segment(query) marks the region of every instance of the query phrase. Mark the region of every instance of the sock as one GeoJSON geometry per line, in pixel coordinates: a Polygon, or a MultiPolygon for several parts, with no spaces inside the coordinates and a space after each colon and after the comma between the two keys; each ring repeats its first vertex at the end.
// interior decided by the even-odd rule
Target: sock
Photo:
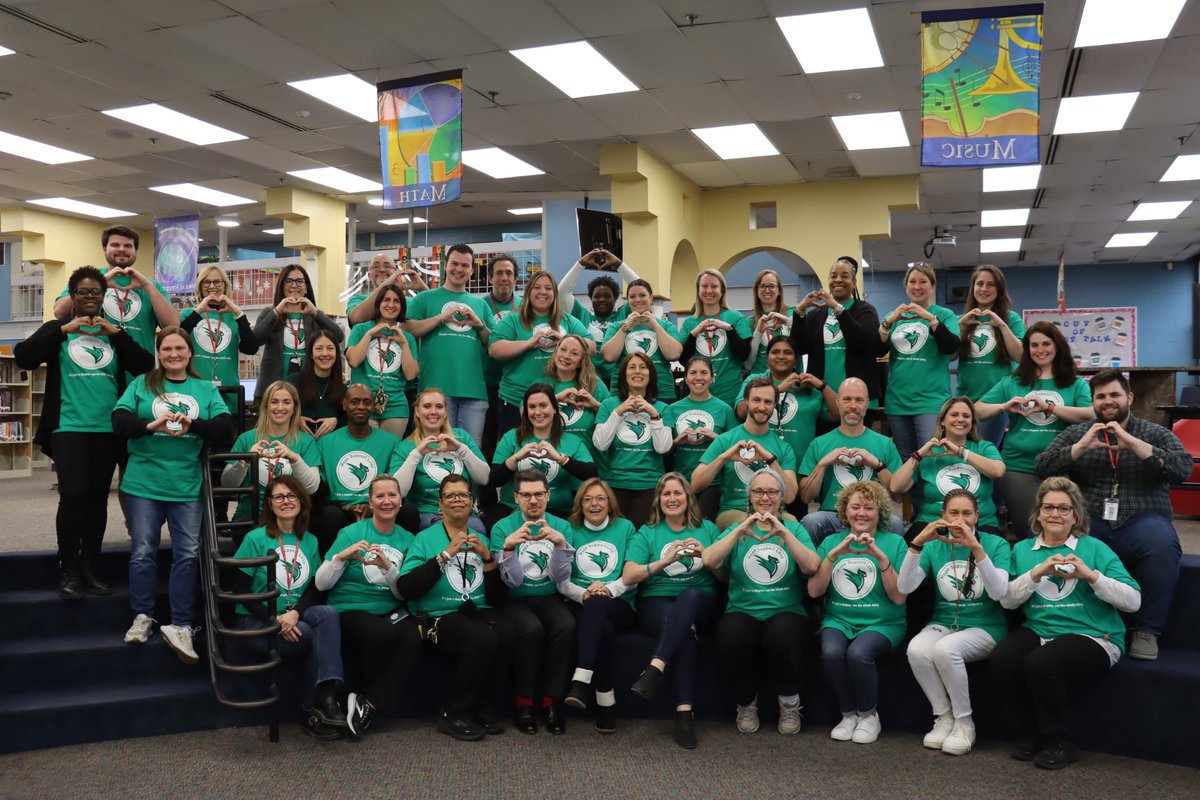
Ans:
{"type": "Polygon", "coordinates": [[[585,684],[590,684],[593,676],[593,670],[580,667],[575,669],[572,680],[581,682],[585,684]]]}
{"type": "Polygon", "coordinates": [[[615,690],[610,690],[606,691],[596,691],[596,701],[598,706],[605,707],[611,707],[615,706],[615,690]]]}
{"type": "Polygon", "coordinates": [[[531,698],[518,696],[516,698],[516,705],[518,708],[526,706],[532,706],[533,702],[531,698]]]}
{"type": "Polygon", "coordinates": [[[798,694],[794,694],[790,695],[779,695],[779,702],[783,705],[790,707],[799,705],[800,698],[798,694]]]}
{"type": "Polygon", "coordinates": [[[557,701],[553,698],[548,695],[544,695],[542,699],[542,707],[545,708],[554,705],[557,701]]]}

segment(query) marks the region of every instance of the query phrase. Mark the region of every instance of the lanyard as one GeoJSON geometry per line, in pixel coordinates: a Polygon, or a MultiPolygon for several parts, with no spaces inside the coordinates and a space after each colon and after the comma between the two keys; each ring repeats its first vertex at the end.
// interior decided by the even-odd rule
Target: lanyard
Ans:
{"type": "Polygon", "coordinates": [[[380,364],[379,375],[379,390],[383,391],[384,371],[388,363],[387,357],[391,354],[392,347],[394,342],[390,337],[376,336],[375,341],[380,364]]]}
{"type": "Polygon", "coordinates": [[[502,309],[497,306],[494,300],[492,292],[489,291],[486,296],[487,301],[492,311],[493,318],[499,317],[501,311],[511,311],[512,300],[509,301],[509,308],[502,309]]]}
{"type": "MultiPolygon", "coordinates": [[[[714,357],[715,345],[715,335],[711,329],[706,329],[704,333],[708,346],[708,355],[710,359],[714,357]]],[[[705,324],[708,320],[717,318],[705,315],[702,319],[701,324],[705,324]]]]}
{"type": "Polygon", "coordinates": [[[293,341],[295,346],[291,348],[298,356],[303,350],[301,338],[303,327],[303,322],[299,319],[294,319],[289,316],[285,321],[286,326],[293,332],[293,341]]]}
{"type": "MultiPolygon", "coordinates": [[[[296,539],[296,543],[293,548],[293,557],[289,568],[285,569],[286,594],[289,600],[293,597],[293,590],[296,570],[300,554],[299,539],[293,535],[296,539]]],[[[283,539],[284,534],[281,531],[280,536],[279,556],[285,567],[289,567],[286,555],[286,551],[283,539]]],[[[288,604],[287,610],[291,610],[295,603],[288,604]]]]}
{"type": "MultiPolygon", "coordinates": [[[[262,456],[266,463],[267,471],[266,480],[264,484],[268,483],[276,476],[276,468],[283,459],[282,453],[272,456],[262,456]]],[[[272,442],[271,452],[279,453],[278,448],[272,442]]]]}
{"type": "Polygon", "coordinates": [[[129,286],[124,288],[113,285],[112,289],[117,300],[116,304],[118,316],[117,323],[119,328],[125,330],[125,324],[128,320],[126,316],[126,308],[129,302],[129,296],[132,290],[129,286]]]}
{"type": "Polygon", "coordinates": [[[1108,459],[1112,469],[1111,497],[1116,498],[1119,486],[1118,475],[1120,452],[1114,437],[1107,431],[1104,434],[1104,441],[1108,445],[1107,452],[1108,459]]]}
{"type": "Polygon", "coordinates": [[[220,332],[220,313],[216,313],[217,321],[215,330],[209,312],[203,312],[202,317],[209,335],[211,351],[208,353],[211,364],[211,378],[214,382],[218,380],[218,358],[217,353],[218,335],[220,332]]]}

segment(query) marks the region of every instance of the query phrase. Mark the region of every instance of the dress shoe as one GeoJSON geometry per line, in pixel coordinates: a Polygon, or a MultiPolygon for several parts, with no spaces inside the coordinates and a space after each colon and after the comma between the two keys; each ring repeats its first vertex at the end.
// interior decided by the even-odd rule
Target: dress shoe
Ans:
{"type": "Polygon", "coordinates": [[[100,577],[92,565],[86,565],[81,568],[80,575],[80,581],[84,590],[89,594],[100,596],[109,596],[112,592],[110,585],[100,577]]]}
{"type": "Polygon", "coordinates": [[[85,597],[78,571],[71,569],[63,571],[59,583],[60,597],[63,600],[72,601],[81,600],[85,597]]]}
{"type": "Polygon", "coordinates": [[[443,712],[437,722],[437,730],[460,741],[474,741],[484,738],[485,732],[483,728],[473,720],[463,717],[451,717],[443,712]]]}
{"type": "Polygon", "coordinates": [[[548,732],[555,735],[561,735],[565,733],[565,719],[562,705],[559,703],[553,703],[543,707],[543,715],[545,727],[548,732]]]}
{"type": "Polygon", "coordinates": [[[1065,768],[1068,764],[1077,760],[1077,753],[1073,746],[1061,739],[1051,740],[1033,759],[1035,765],[1041,768],[1049,770],[1059,770],[1065,768]]]}
{"type": "Polygon", "coordinates": [[[504,724],[501,720],[490,707],[478,710],[473,716],[474,721],[481,727],[486,735],[495,735],[502,734],[506,729],[504,724]]]}
{"type": "Polygon", "coordinates": [[[1037,738],[1032,736],[1025,736],[1018,739],[1010,753],[1011,758],[1022,761],[1031,761],[1041,749],[1037,738]]]}
{"type": "Polygon", "coordinates": [[[648,665],[635,682],[631,688],[631,691],[645,699],[649,700],[653,698],[657,691],[663,679],[663,672],[652,665],[648,665]]]}
{"type": "Polygon", "coordinates": [[[693,711],[675,711],[674,740],[679,747],[686,749],[695,749],[698,745],[697,739],[694,727],[693,711]]]}
{"type": "Polygon", "coordinates": [[[516,708],[514,716],[514,725],[517,731],[528,735],[536,734],[537,730],[536,719],[532,705],[523,705],[516,708]]]}

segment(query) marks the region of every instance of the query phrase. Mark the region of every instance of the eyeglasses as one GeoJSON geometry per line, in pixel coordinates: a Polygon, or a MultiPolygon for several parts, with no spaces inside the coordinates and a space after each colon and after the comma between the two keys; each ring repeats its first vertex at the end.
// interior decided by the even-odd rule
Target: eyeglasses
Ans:
{"type": "Polygon", "coordinates": [[[775,498],[782,494],[780,490],[775,488],[763,489],[760,488],[750,489],[751,496],[759,498],[775,498]]]}
{"type": "Polygon", "coordinates": [[[201,281],[200,284],[202,288],[219,288],[223,287],[225,282],[220,279],[210,279],[201,281]]]}
{"type": "Polygon", "coordinates": [[[104,294],[104,290],[97,288],[87,288],[83,289],[76,289],[74,293],[76,297],[102,297],[104,294]]]}
{"type": "Polygon", "coordinates": [[[528,492],[517,492],[516,495],[520,500],[538,500],[545,499],[549,493],[543,490],[544,491],[528,492]]]}
{"type": "Polygon", "coordinates": [[[286,286],[305,286],[307,282],[304,278],[288,278],[283,281],[286,286]]]}
{"type": "Polygon", "coordinates": [[[470,499],[471,495],[467,492],[451,492],[440,495],[442,500],[454,501],[470,499]]]}
{"type": "Polygon", "coordinates": [[[1040,508],[1041,513],[1049,515],[1054,514],[1065,517],[1074,513],[1074,507],[1070,505],[1060,505],[1042,504],[1040,508]]]}
{"type": "Polygon", "coordinates": [[[287,493],[285,494],[274,494],[270,496],[271,500],[278,503],[289,503],[297,501],[299,497],[295,494],[287,493]]]}

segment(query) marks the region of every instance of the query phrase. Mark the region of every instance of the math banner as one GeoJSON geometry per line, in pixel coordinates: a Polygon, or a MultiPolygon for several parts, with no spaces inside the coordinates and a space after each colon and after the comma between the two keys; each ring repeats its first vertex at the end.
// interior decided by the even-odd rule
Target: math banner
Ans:
{"type": "Polygon", "coordinates": [[[377,84],[379,137],[381,157],[384,208],[391,210],[428,207],[457,201],[461,195],[462,103],[462,73],[458,70],[377,84]]]}
{"type": "Polygon", "coordinates": [[[1023,319],[1027,326],[1039,321],[1048,321],[1059,326],[1071,349],[1077,367],[1129,367],[1137,365],[1137,309],[1133,307],[1080,308],[1061,311],[1054,309],[1028,309],[1023,312],[1023,319]]]}

